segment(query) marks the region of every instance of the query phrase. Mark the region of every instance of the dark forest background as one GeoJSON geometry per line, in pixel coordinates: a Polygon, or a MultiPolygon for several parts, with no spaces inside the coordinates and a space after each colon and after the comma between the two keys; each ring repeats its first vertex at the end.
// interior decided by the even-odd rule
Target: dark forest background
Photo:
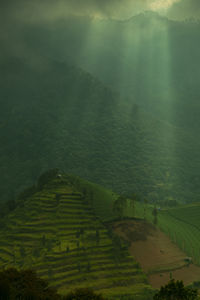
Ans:
{"type": "Polygon", "coordinates": [[[21,190],[32,184],[41,173],[50,168],[58,168],[93,181],[121,193],[137,193],[142,199],[146,198],[153,203],[168,200],[176,200],[182,202],[199,201],[199,173],[200,161],[199,152],[200,148],[199,135],[200,87],[199,83],[200,73],[199,64],[200,26],[199,22],[191,21],[179,22],[171,21],[154,13],[147,12],[125,21],[99,20],[83,17],[71,17],[51,25],[28,25],[20,28],[18,39],[18,51],[14,51],[12,43],[3,45],[0,54],[0,192],[2,202],[14,199],[21,190]]]}

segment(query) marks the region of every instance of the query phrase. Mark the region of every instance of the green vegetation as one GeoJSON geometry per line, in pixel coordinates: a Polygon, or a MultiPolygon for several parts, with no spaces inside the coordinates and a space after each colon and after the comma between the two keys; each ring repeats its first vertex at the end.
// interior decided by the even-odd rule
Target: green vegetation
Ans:
{"type": "Polygon", "coordinates": [[[11,300],[20,299],[24,300],[29,299],[51,299],[60,300],[61,298],[57,293],[55,289],[49,287],[46,281],[39,278],[38,277],[35,272],[29,269],[20,271],[14,268],[10,268],[0,272],[0,299],[5,300],[11,300]]]}
{"type": "Polygon", "coordinates": [[[153,299],[156,300],[195,300],[199,299],[197,296],[197,290],[188,287],[184,287],[184,285],[182,281],[176,281],[173,279],[166,285],[161,287],[159,292],[155,294],[153,299]]]}
{"type": "Polygon", "coordinates": [[[106,299],[104,298],[100,295],[94,293],[92,290],[86,288],[84,289],[77,289],[71,292],[66,296],[63,297],[64,300],[77,300],[81,299],[86,300],[102,300],[106,299]]]}
{"type": "Polygon", "coordinates": [[[91,289],[86,288],[82,289],[76,289],[72,291],[66,295],[62,296],[58,294],[56,289],[49,287],[48,281],[45,280],[38,277],[36,273],[30,269],[19,271],[13,267],[8,269],[0,272],[0,299],[5,300],[14,300],[18,299],[25,300],[31,299],[32,300],[45,300],[49,299],[54,300],[75,300],[81,299],[90,300],[88,299],[95,300],[102,300],[106,299],[101,296],[102,295],[97,294],[91,289]]]}
{"type": "Polygon", "coordinates": [[[18,269],[32,268],[41,278],[49,281],[51,287],[55,288],[63,295],[74,289],[87,287],[99,292],[111,299],[117,299],[123,296],[133,295],[139,299],[148,299],[147,295],[152,295],[153,291],[148,284],[147,279],[137,263],[129,256],[126,244],[113,234],[109,228],[103,224],[101,219],[93,213],[92,205],[99,207],[99,212],[103,213],[106,208],[117,197],[112,193],[74,176],[67,175],[56,170],[50,170],[41,176],[35,186],[35,192],[23,193],[23,199],[17,201],[17,207],[2,220],[4,227],[0,232],[0,267],[5,268],[14,267],[18,269]],[[98,203],[102,199],[104,210],[98,203]]]}
{"type": "MultiPolygon", "coordinates": [[[[51,30],[53,29],[46,28],[48,34],[42,49],[41,50],[43,54],[46,49],[46,41],[51,47],[52,41],[56,38],[57,45],[62,45],[62,51],[59,46],[50,54],[55,57],[61,57],[65,61],[69,56],[74,63],[98,77],[102,82],[121,94],[123,99],[129,104],[131,110],[136,103],[147,111],[152,113],[161,120],[164,120],[179,128],[183,128],[192,135],[198,135],[200,123],[198,118],[199,106],[198,98],[200,91],[198,79],[200,75],[198,64],[200,57],[199,51],[200,41],[199,37],[200,25],[198,21],[184,22],[173,21],[161,16],[154,12],[147,11],[131,18],[127,20],[95,20],[87,18],[68,18],[65,23],[54,28],[55,37],[52,37],[51,30]],[[87,37],[87,42],[78,55],[75,46],[81,42],[84,35],[87,37]],[[66,37],[66,26],[68,29],[68,34],[66,37]]],[[[166,143],[169,142],[173,148],[174,139],[182,139],[175,134],[172,141],[166,135],[166,143]]],[[[185,159],[182,154],[181,159],[185,159]]],[[[37,42],[37,38],[33,41],[37,42]]]]}
{"type": "MultiPolygon", "coordinates": [[[[163,121],[162,115],[143,110],[149,101],[149,92],[139,75],[134,77],[128,75],[128,78],[141,81],[141,92],[145,90],[147,94],[145,98],[137,93],[138,81],[130,86],[135,88],[135,95],[131,90],[131,102],[113,91],[116,87],[111,84],[106,85],[90,74],[65,62],[58,61],[58,57],[52,59],[45,57],[38,57],[40,68],[35,64],[30,64],[22,58],[4,57],[0,62],[0,67],[2,71],[0,75],[0,96],[2,100],[0,104],[0,181],[1,203],[10,200],[10,205],[0,209],[7,212],[12,208],[18,194],[27,186],[31,186],[39,175],[50,168],[59,168],[68,173],[75,174],[85,179],[92,181],[121,194],[135,192],[143,199],[147,199],[152,202],[174,200],[183,202],[196,201],[200,191],[198,183],[200,162],[198,158],[200,145],[195,135],[167,120],[163,121]]],[[[133,20],[125,24],[130,29],[133,20]]],[[[101,66],[112,66],[105,61],[101,66]]],[[[141,62],[146,54],[142,51],[141,62]]],[[[144,64],[140,69],[144,75],[144,64]]],[[[69,42],[67,48],[74,45],[69,42]]],[[[120,27],[123,21],[115,26],[120,27]]],[[[196,105],[192,105],[196,113],[196,105]]],[[[119,69],[115,74],[121,74],[119,69]]],[[[109,43],[113,46],[112,38],[109,43]]],[[[124,45],[116,42],[116,45],[124,45]]],[[[138,67],[133,69],[139,71],[138,67]]],[[[113,39],[117,38],[116,34],[113,39]]]]}
{"type": "Polygon", "coordinates": [[[158,225],[163,231],[169,235],[174,242],[178,244],[178,246],[186,252],[188,256],[192,257],[194,263],[200,265],[199,253],[200,245],[200,225],[198,216],[200,212],[200,205],[198,203],[165,210],[160,211],[158,214],[158,225]]]}
{"type": "MultiPolygon", "coordinates": [[[[156,225],[165,233],[170,237],[172,241],[178,245],[188,256],[188,258],[192,257],[192,262],[198,265],[200,265],[199,251],[200,247],[200,223],[199,219],[200,209],[200,204],[196,203],[184,205],[179,205],[172,208],[155,206],[150,204],[146,204],[141,202],[135,201],[135,212],[133,216],[130,209],[124,210],[124,216],[131,217],[135,216],[141,218],[148,220],[150,222],[155,224],[155,215],[156,217],[156,225]],[[156,209],[156,215],[154,214],[156,209]]],[[[190,258],[187,262],[190,263],[190,258]]]]}
{"type": "MultiPolygon", "coordinates": [[[[175,22],[152,12],[146,12],[127,20],[103,19],[75,16],[69,16],[57,23],[53,20],[35,24],[31,21],[18,28],[9,23],[10,39],[5,33],[2,40],[6,43],[0,52],[0,249],[0,268],[6,268],[17,277],[19,273],[10,266],[21,270],[31,267],[41,277],[50,282],[50,286],[64,295],[74,289],[68,297],[75,297],[82,293],[93,293],[90,288],[111,299],[123,298],[148,299],[152,296],[152,290],[139,266],[128,253],[128,245],[111,231],[110,221],[136,217],[149,221],[163,230],[188,255],[183,263],[188,264],[192,261],[199,265],[200,233],[199,177],[200,161],[199,156],[200,142],[198,138],[200,123],[199,85],[200,71],[198,63],[200,59],[199,22],[175,22]]],[[[2,277],[1,289],[5,294],[13,289],[2,277]]],[[[171,286],[185,288],[179,283],[171,282],[171,286]]],[[[169,267],[163,265],[162,270],[166,271],[169,267]]]]}

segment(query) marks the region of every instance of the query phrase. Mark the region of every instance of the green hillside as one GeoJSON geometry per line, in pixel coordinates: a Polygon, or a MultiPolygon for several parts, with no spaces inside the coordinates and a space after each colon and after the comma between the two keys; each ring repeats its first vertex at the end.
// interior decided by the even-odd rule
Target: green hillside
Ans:
{"type": "MultiPolygon", "coordinates": [[[[200,222],[199,218],[200,212],[200,203],[194,203],[187,205],[179,205],[174,208],[165,208],[157,209],[157,226],[165,233],[170,237],[172,241],[178,245],[188,256],[188,257],[192,257],[193,262],[198,265],[200,265],[199,251],[200,247],[200,222]]],[[[130,217],[135,216],[141,218],[145,218],[149,221],[153,223],[154,220],[153,213],[154,206],[147,204],[139,202],[135,202],[134,216],[130,209],[124,211],[124,215],[130,217]]]]}
{"type": "Polygon", "coordinates": [[[135,295],[136,299],[149,299],[152,292],[151,288],[148,284],[146,277],[142,272],[138,264],[128,253],[127,246],[118,239],[102,222],[100,218],[95,215],[91,205],[96,201],[98,203],[102,198],[102,205],[108,205],[108,198],[111,203],[115,196],[101,188],[72,176],[57,173],[58,175],[48,177],[41,176],[38,182],[37,191],[31,194],[23,199],[19,197],[18,202],[18,206],[2,221],[0,235],[0,264],[1,268],[7,268],[13,266],[20,269],[29,268],[36,270],[39,276],[49,281],[51,286],[58,288],[58,291],[63,294],[76,287],[90,287],[108,297],[113,299],[117,299],[121,296],[130,295],[135,295]]]}
{"type": "Polygon", "coordinates": [[[199,66],[200,55],[199,51],[200,41],[200,25],[198,21],[193,20],[182,22],[171,20],[154,12],[148,11],[124,20],[98,19],[83,17],[71,16],[62,21],[46,26],[29,26],[23,35],[24,40],[29,47],[53,58],[59,58],[65,61],[69,59],[75,64],[92,73],[113,89],[121,93],[123,99],[127,99],[130,104],[135,102],[147,111],[152,113],[157,117],[194,134],[199,137],[199,100],[200,91],[198,79],[200,75],[199,66]]]}
{"type": "Polygon", "coordinates": [[[197,204],[193,204],[179,207],[172,209],[164,210],[159,213],[158,221],[159,227],[171,237],[174,242],[178,244],[180,248],[184,250],[189,256],[191,256],[196,264],[200,265],[199,251],[200,247],[200,220],[199,222],[200,206],[198,202],[197,204]]]}
{"type": "Polygon", "coordinates": [[[40,57],[40,68],[36,65],[31,65],[22,59],[10,58],[1,63],[0,86],[0,97],[4,100],[0,102],[0,144],[0,186],[1,202],[15,199],[17,194],[27,186],[31,185],[43,171],[57,167],[67,172],[77,175],[120,193],[138,193],[142,198],[146,198],[151,201],[164,201],[169,198],[184,202],[197,201],[200,190],[198,183],[200,161],[198,157],[200,144],[198,140],[186,132],[158,119],[145,112],[133,103],[131,107],[116,94],[106,87],[92,75],[70,65],[40,57]]]}

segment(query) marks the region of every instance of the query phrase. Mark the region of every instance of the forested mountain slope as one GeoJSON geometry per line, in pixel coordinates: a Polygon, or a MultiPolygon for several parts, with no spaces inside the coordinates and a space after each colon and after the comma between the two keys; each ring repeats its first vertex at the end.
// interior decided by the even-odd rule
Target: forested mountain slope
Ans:
{"type": "Polygon", "coordinates": [[[135,192],[151,201],[175,198],[182,201],[198,200],[199,186],[199,142],[190,135],[166,122],[159,121],[151,115],[146,113],[135,104],[129,105],[122,99],[90,74],[64,63],[41,57],[35,64],[29,64],[24,60],[13,58],[5,59],[1,64],[0,91],[0,144],[0,187],[1,201],[11,199],[23,188],[31,184],[42,171],[50,168],[57,167],[88,179],[119,192],[135,192]]]}
{"type": "Polygon", "coordinates": [[[181,127],[199,137],[199,99],[200,95],[199,80],[200,75],[199,66],[200,55],[199,51],[200,41],[200,26],[199,21],[173,21],[152,12],[146,12],[125,20],[94,19],[85,17],[69,17],[59,22],[44,26],[29,27],[24,33],[24,42],[36,51],[49,55],[54,58],[69,59],[79,66],[95,75],[111,87],[119,92],[126,101],[136,102],[146,110],[151,112],[160,119],[164,119],[176,126],[181,127]]]}

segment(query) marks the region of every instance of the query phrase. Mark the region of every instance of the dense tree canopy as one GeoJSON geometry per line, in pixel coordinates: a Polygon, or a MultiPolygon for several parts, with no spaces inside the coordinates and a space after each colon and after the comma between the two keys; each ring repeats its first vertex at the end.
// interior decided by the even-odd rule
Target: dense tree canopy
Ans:
{"type": "Polygon", "coordinates": [[[99,294],[96,294],[92,289],[86,288],[79,288],[73,291],[69,292],[66,296],[62,296],[58,294],[56,290],[48,286],[48,282],[38,277],[35,272],[29,269],[20,271],[14,268],[11,268],[0,272],[0,300],[14,300],[18,299],[23,300],[77,300],[81,299],[86,300],[104,300],[105,298],[99,294]]]}
{"type": "Polygon", "coordinates": [[[1,295],[0,299],[4,300],[5,299],[11,300],[20,299],[24,300],[27,299],[36,300],[40,299],[43,300],[52,299],[57,300],[61,299],[56,290],[49,287],[46,281],[37,277],[36,273],[32,270],[25,270],[19,271],[13,267],[8,269],[0,272],[0,295],[1,295]]]}
{"type": "Polygon", "coordinates": [[[155,300],[194,300],[198,299],[197,296],[197,290],[191,288],[185,287],[182,281],[176,281],[173,279],[166,285],[161,287],[159,292],[155,294],[154,299],[155,300]]]}

